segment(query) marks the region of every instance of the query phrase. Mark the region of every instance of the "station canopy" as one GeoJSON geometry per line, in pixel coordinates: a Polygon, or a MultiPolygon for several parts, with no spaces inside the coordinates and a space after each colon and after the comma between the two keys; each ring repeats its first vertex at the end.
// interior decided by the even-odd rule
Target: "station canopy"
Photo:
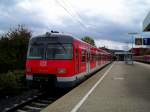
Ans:
{"type": "Polygon", "coordinates": [[[150,11],[144,20],[143,23],[143,31],[150,31],[150,11]]]}

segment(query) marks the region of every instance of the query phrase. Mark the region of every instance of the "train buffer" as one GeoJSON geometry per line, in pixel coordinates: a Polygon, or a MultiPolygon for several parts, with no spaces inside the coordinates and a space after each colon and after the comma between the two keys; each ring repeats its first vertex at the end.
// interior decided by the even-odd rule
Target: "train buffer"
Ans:
{"type": "Polygon", "coordinates": [[[87,80],[68,93],[52,104],[46,108],[41,112],[149,112],[150,110],[150,65],[137,62],[134,62],[134,65],[132,66],[123,62],[113,62],[113,63],[109,65],[100,71],[95,74],[87,80]]]}

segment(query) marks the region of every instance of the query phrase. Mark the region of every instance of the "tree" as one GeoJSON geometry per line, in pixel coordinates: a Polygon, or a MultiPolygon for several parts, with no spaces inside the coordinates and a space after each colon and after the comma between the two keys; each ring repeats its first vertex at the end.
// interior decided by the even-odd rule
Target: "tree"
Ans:
{"type": "Polygon", "coordinates": [[[94,46],[96,46],[95,43],[94,39],[88,36],[86,36],[80,40],[84,40],[82,41],[86,42],[94,46]]]}
{"type": "Polygon", "coordinates": [[[31,31],[30,31],[22,25],[18,25],[18,27],[13,29],[10,29],[7,33],[3,34],[0,38],[0,69],[1,67],[0,72],[7,72],[8,70],[23,69],[24,69],[25,65],[26,56],[28,44],[28,42],[31,36],[31,31]]]}

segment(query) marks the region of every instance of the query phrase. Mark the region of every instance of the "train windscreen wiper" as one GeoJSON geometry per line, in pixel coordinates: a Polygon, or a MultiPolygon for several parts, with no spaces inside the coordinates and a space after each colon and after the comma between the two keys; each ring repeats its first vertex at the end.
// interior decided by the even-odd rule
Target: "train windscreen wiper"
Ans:
{"type": "Polygon", "coordinates": [[[57,40],[57,42],[60,46],[61,44],[61,46],[65,52],[66,54],[67,52],[67,51],[63,44],[57,40]]]}

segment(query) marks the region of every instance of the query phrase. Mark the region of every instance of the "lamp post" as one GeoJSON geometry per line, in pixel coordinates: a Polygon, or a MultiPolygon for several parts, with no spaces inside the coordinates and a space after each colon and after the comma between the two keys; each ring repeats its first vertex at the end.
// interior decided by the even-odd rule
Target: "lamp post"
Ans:
{"type": "Polygon", "coordinates": [[[141,34],[139,33],[135,32],[131,32],[127,34],[130,35],[131,35],[132,41],[132,47],[131,51],[132,59],[132,65],[133,63],[133,47],[134,39],[134,35],[141,34]]]}

